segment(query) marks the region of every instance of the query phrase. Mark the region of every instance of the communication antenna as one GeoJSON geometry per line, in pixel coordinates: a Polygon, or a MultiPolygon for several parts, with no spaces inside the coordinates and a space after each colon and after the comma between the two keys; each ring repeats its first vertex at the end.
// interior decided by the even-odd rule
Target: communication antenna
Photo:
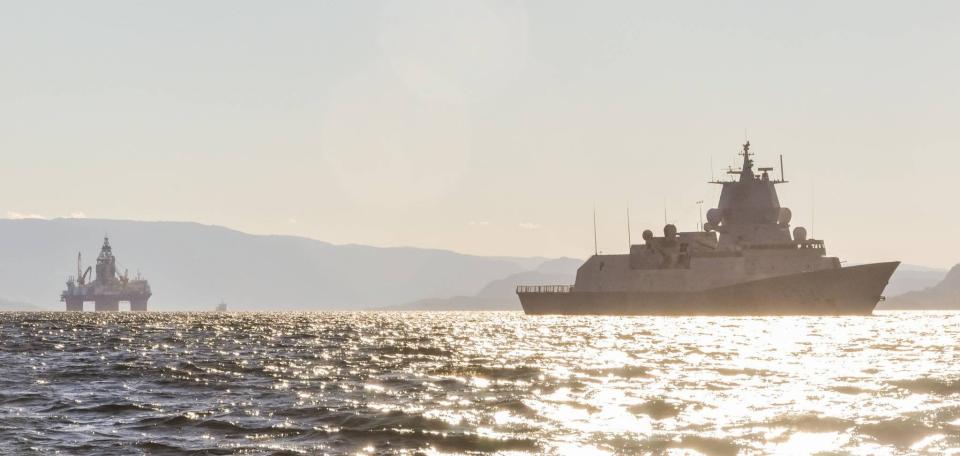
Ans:
{"type": "Polygon", "coordinates": [[[701,231],[703,230],[703,200],[700,200],[695,203],[699,205],[699,225],[698,230],[701,231]]]}
{"type": "Polygon", "coordinates": [[[598,253],[597,231],[596,212],[596,208],[594,205],[593,214],[593,231],[594,237],[595,251],[595,255],[599,254],[598,253]]]}
{"type": "Polygon", "coordinates": [[[710,158],[710,166],[711,178],[711,182],[715,181],[714,170],[714,163],[712,155],[710,158]]]}
{"type": "Polygon", "coordinates": [[[664,223],[665,225],[668,224],[667,207],[667,201],[665,196],[664,199],[664,223]]]}
{"type": "Polygon", "coordinates": [[[629,204],[628,202],[626,209],[627,224],[628,244],[628,253],[632,245],[631,235],[630,218],[629,208],[629,204]]]}
{"type": "Polygon", "coordinates": [[[781,153],[780,155],[780,159],[781,177],[781,181],[786,182],[785,180],[784,169],[783,155],[781,153]]]}
{"type": "Polygon", "coordinates": [[[816,239],[814,235],[815,221],[816,200],[815,197],[815,180],[812,180],[811,187],[811,223],[810,236],[812,239],[816,239]]]}

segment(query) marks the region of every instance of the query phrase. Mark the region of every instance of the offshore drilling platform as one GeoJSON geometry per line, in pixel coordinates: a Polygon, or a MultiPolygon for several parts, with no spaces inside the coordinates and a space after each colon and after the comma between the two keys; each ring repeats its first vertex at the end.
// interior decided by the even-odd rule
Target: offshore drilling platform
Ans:
{"type": "Polygon", "coordinates": [[[95,277],[90,281],[91,266],[82,271],[81,256],[78,252],[77,265],[77,276],[69,278],[66,284],[68,288],[61,293],[61,301],[65,302],[67,311],[83,311],[83,303],[92,301],[96,311],[119,311],[119,302],[129,302],[131,311],[148,311],[147,302],[152,293],[148,281],[138,275],[132,281],[125,270],[122,275],[117,272],[116,261],[108,238],[104,236],[104,242],[96,262],[95,277]]]}

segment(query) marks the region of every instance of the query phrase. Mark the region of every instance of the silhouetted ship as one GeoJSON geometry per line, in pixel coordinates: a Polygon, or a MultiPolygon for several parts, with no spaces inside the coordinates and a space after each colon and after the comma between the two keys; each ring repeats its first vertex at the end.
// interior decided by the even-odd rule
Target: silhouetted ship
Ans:
{"type": "Polygon", "coordinates": [[[770,180],[771,168],[759,168],[760,176],[754,173],[748,141],[743,147],[743,169],[728,171],[738,179],[710,182],[723,186],[718,207],[709,211],[701,232],[678,232],[674,225],[665,225],[663,237],[655,237],[650,230],[643,231],[643,245],[631,245],[628,255],[594,255],[577,270],[575,285],[539,286],[520,286],[516,291],[526,314],[611,315],[839,315],[872,313],[899,261],[843,267],[837,257],[827,257],[823,240],[808,239],[805,228],[797,227],[790,231],[791,211],[780,206],[775,185],[784,183],[782,165],[780,180],[770,180]]]}

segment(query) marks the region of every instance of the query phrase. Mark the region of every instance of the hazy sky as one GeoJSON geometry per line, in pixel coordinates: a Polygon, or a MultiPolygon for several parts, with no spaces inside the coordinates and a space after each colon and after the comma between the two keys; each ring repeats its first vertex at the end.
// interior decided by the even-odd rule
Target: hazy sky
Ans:
{"type": "Polygon", "coordinates": [[[826,239],[829,252],[854,262],[892,259],[943,267],[960,261],[958,186],[960,175],[960,2],[824,2],[452,1],[117,1],[2,1],[0,7],[0,215],[198,221],[258,233],[296,234],[337,243],[436,247],[481,255],[588,256],[593,250],[591,211],[597,205],[600,249],[610,253],[626,251],[625,207],[630,204],[635,240],[646,226],[660,231],[665,214],[682,229],[696,228],[699,199],[712,208],[719,190],[705,183],[714,168],[736,164],[745,129],[762,166],[784,154],[789,185],[780,187],[781,202],[793,209],[795,224],[810,225],[815,200],[814,236],[826,239]]]}

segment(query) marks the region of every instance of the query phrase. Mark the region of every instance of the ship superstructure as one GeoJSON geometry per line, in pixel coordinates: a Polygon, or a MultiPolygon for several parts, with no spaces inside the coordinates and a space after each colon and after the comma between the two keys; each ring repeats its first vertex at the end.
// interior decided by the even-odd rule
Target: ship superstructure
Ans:
{"type": "Polygon", "coordinates": [[[791,211],[780,204],[775,185],[786,183],[781,176],[779,180],[771,177],[772,168],[754,169],[753,155],[748,141],[742,149],[743,163],[741,169],[728,171],[734,179],[711,182],[722,186],[718,207],[707,212],[707,221],[698,232],[680,232],[670,223],[663,228],[663,236],[655,236],[650,229],[643,232],[643,245],[631,245],[628,255],[593,255],[579,269],[573,286],[519,286],[517,291],[525,312],[531,314],[765,315],[774,314],[871,314],[899,261],[844,267],[837,257],[827,257],[823,240],[809,239],[803,226],[790,229],[791,211]]]}

